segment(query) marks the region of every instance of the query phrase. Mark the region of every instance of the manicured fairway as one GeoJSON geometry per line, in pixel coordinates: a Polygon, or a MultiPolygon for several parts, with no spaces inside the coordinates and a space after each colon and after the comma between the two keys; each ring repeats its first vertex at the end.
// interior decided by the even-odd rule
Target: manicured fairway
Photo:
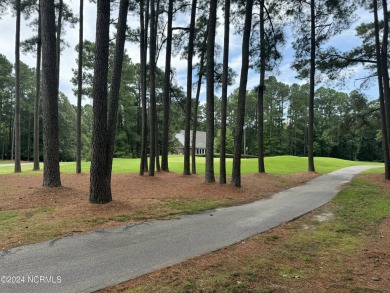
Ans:
{"type": "MultiPolygon", "coordinates": [[[[306,172],[307,170],[307,157],[284,156],[266,157],[265,160],[266,173],[281,174],[290,174],[306,172]]],[[[375,165],[382,166],[383,164],[379,163],[352,161],[330,158],[319,157],[314,159],[317,173],[328,173],[344,167],[360,165],[375,165]]],[[[113,165],[113,172],[118,174],[129,173],[135,173],[139,172],[140,159],[131,159],[115,158],[113,165]]],[[[169,157],[169,166],[171,172],[182,173],[183,169],[183,156],[179,155],[173,155],[169,157]]],[[[243,174],[250,174],[257,173],[257,159],[242,159],[241,168],[243,174]]],[[[75,162],[63,162],[61,165],[61,172],[66,173],[75,173],[75,162]]],[[[205,157],[197,157],[197,174],[204,174],[205,164],[205,157]]],[[[9,174],[13,173],[13,166],[0,167],[0,174],[9,174]]],[[[40,172],[31,172],[32,164],[22,165],[22,172],[29,171],[27,175],[38,174],[40,172]]],[[[90,162],[82,162],[82,168],[83,172],[89,172],[90,162]]],[[[219,159],[215,157],[215,175],[219,176],[219,159]]],[[[232,159],[227,159],[227,174],[231,175],[232,159]]]]}

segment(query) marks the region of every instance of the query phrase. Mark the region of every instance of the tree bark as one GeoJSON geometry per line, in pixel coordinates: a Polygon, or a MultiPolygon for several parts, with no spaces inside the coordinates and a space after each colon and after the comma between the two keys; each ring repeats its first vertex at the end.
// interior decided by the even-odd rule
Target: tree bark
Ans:
{"type": "Polygon", "coordinates": [[[91,168],[90,171],[90,202],[100,204],[110,202],[112,198],[110,183],[107,179],[107,143],[107,88],[108,70],[109,48],[110,5],[110,2],[106,0],[97,0],[97,7],[96,34],[96,48],[93,87],[93,119],[92,142],[91,168]]]}
{"type": "Polygon", "coordinates": [[[316,34],[315,25],[315,0],[311,0],[310,4],[311,14],[310,19],[311,17],[311,34],[310,69],[310,85],[309,102],[308,133],[308,172],[315,172],[314,159],[314,106],[315,84],[315,68],[316,64],[315,60],[316,54],[316,42],[315,38],[316,34]]]}
{"type": "Polygon", "coordinates": [[[40,106],[40,102],[41,70],[41,55],[42,57],[41,50],[42,46],[41,39],[41,11],[38,7],[38,28],[37,47],[37,51],[36,74],[36,92],[34,104],[34,132],[33,153],[34,161],[33,170],[36,171],[40,170],[39,159],[39,124],[40,106]]]}
{"type": "Polygon", "coordinates": [[[196,10],[197,0],[192,0],[191,16],[189,32],[188,54],[187,73],[187,93],[186,104],[185,129],[184,152],[184,166],[183,175],[191,175],[190,168],[190,139],[191,117],[192,91],[192,71],[193,63],[192,65],[193,58],[194,46],[195,28],[195,24],[196,10]]]}
{"type": "Polygon", "coordinates": [[[232,179],[231,184],[236,187],[241,187],[241,157],[243,137],[243,133],[245,113],[245,109],[246,89],[248,76],[249,62],[249,47],[251,31],[252,17],[253,0],[248,0],[246,3],[245,22],[243,35],[242,50],[242,64],[241,71],[240,84],[238,98],[237,119],[236,123],[236,127],[234,137],[234,153],[233,160],[232,179]]]}
{"type": "MultiPolygon", "coordinates": [[[[140,76],[141,90],[142,112],[142,124],[141,147],[141,151],[140,170],[139,174],[142,175],[146,172],[148,172],[147,155],[147,99],[146,95],[147,90],[146,81],[147,71],[146,67],[147,61],[147,28],[145,30],[145,26],[147,27],[147,23],[145,23],[144,11],[144,1],[142,0],[140,2],[140,57],[141,70],[140,76]]],[[[147,1],[146,10],[147,17],[146,18],[146,22],[148,22],[149,1],[147,1]]]]}
{"type": "Polygon", "coordinates": [[[77,105],[77,113],[76,146],[77,150],[76,151],[76,173],[81,173],[82,169],[81,164],[81,151],[82,147],[81,138],[81,130],[82,108],[82,92],[83,86],[82,81],[83,67],[82,69],[83,63],[83,26],[84,20],[83,22],[84,16],[84,0],[80,0],[80,6],[79,11],[80,15],[79,24],[79,42],[78,65],[78,82],[77,105]]]}
{"type": "Polygon", "coordinates": [[[163,108],[164,114],[163,125],[162,150],[162,163],[161,165],[162,171],[169,171],[168,157],[169,147],[169,134],[170,96],[170,91],[171,63],[172,41],[172,31],[173,9],[173,0],[169,0],[168,17],[167,39],[166,52],[165,72],[164,81],[164,89],[163,108]]]}
{"type": "MultiPolygon", "coordinates": [[[[389,19],[387,2],[386,0],[382,0],[383,18],[384,23],[383,32],[382,48],[381,59],[382,72],[383,76],[383,81],[384,99],[385,105],[386,121],[387,129],[390,129],[390,95],[388,65],[388,48],[389,26],[389,19]]],[[[390,149],[390,138],[388,134],[388,139],[387,143],[390,149]]]]}
{"type": "Polygon", "coordinates": [[[230,16],[230,0],[225,0],[225,7],[224,40],[223,65],[222,85],[221,108],[221,126],[220,149],[220,175],[219,184],[226,184],[226,130],[227,108],[227,94],[228,86],[229,54],[229,50],[230,16]]]}
{"type": "Polygon", "coordinates": [[[62,28],[63,8],[63,0],[59,0],[58,15],[57,26],[57,30],[56,49],[56,66],[57,72],[56,70],[57,78],[57,87],[59,88],[60,68],[61,48],[61,36],[62,28]]]}
{"type": "Polygon", "coordinates": [[[48,187],[61,187],[59,159],[59,145],[58,122],[58,96],[56,60],[56,44],[55,17],[54,2],[49,0],[41,0],[40,5],[42,21],[41,23],[42,35],[42,85],[43,107],[43,138],[44,160],[43,186],[48,187]]]}
{"type": "Polygon", "coordinates": [[[205,182],[210,183],[215,182],[214,167],[214,56],[215,44],[217,9],[217,1],[210,1],[210,9],[208,25],[207,50],[206,57],[207,55],[206,76],[206,100],[207,104],[206,109],[206,159],[205,182]]]}
{"type": "Polygon", "coordinates": [[[20,113],[20,55],[20,34],[21,12],[21,0],[16,0],[15,6],[16,12],[16,25],[15,48],[15,79],[16,83],[15,88],[15,126],[14,130],[15,134],[15,159],[14,172],[17,173],[21,172],[21,136],[20,113]]]}
{"type": "Polygon", "coordinates": [[[150,51],[149,49],[150,57],[149,59],[150,67],[149,75],[150,79],[150,151],[149,172],[149,176],[154,176],[155,170],[156,144],[157,119],[156,98],[156,37],[156,20],[155,1],[151,0],[150,3],[151,7],[150,24],[150,51]]]}
{"type": "Polygon", "coordinates": [[[258,158],[258,173],[265,173],[264,154],[264,103],[265,81],[265,42],[264,15],[265,9],[264,5],[264,1],[261,1],[260,4],[260,79],[258,97],[258,158]]]}
{"type": "Polygon", "coordinates": [[[382,139],[384,154],[385,176],[385,180],[390,180],[390,163],[389,150],[388,135],[386,108],[384,94],[383,75],[381,63],[381,53],[379,25],[378,14],[378,5],[377,0],[373,0],[374,16],[375,36],[375,40],[377,63],[378,84],[379,92],[380,108],[382,131],[382,139]]]}

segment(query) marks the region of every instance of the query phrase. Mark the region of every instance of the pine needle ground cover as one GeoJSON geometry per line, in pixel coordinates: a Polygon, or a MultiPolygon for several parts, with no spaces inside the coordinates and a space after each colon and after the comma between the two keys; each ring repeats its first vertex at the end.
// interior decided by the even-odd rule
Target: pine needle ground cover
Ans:
{"type": "Polygon", "coordinates": [[[102,291],[103,292],[222,292],[332,292],[387,292],[390,287],[390,274],[389,270],[390,258],[388,251],[390,244],[390,183],[385,181],[382,174],[375,174],[372,170],[369,174],[359,175],[329,204],[298,219],[219,251],[193,259],[102,291]]]}

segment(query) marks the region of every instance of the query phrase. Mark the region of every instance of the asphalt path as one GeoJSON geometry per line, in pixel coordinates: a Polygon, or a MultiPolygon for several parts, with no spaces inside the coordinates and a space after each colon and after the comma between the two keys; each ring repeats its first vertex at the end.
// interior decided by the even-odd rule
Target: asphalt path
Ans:
{"type": "Polygon", "coordinates": [[[245,205],[218,209],[198,214],[185,216],[171,220],[154,221],[95,231],[90,233],[71,236],[42,243],[24,246],[0,252],[0,292],[91,292],[138,277],[164,267],[181,262],[200,255],[214,251],[241,241],[251,236],[265,231],[301,216],[329,202],[338,192],[342,185],[350,181],[354,175],[374,166],[356,166],[342,169],[316,178],[304,184],[278,193],[270,198],[245,205]]]}

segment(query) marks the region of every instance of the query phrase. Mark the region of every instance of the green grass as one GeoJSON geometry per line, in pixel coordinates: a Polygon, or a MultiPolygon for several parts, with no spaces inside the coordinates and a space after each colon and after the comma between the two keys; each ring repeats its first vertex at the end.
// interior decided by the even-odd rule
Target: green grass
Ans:
{"type": "Polygon", "coordinates": [[[293,258],[309,259],[321,253],[330,255],[343,253],[350,254],[355,252],[358,247],[363,243],[362,233],[375,231],[375,227],[384,219],[390,216],[390,197],[377,186],[361,178],[355,178],[352,182],[350,187],[340,192],[332,202],[335,219],[323,223],[319,223],[315,221],[311,223],[315,228],[313,231],[296,233],[288,242],[285,246],[284,255],[289,258],[293,258]]]}
{"type": "Polygon", "coordinates": [[[366,174],[384,174],[385,170],[385,168],[384,167],[380,167],[378,168],[374,168],[366,170],[363,172],[361,173],[366,174]]]}
{"type": "Polygon", "coordinates": [[[385,218],[390,216],[390,199],[389,195],[383,192],[379,187],[372,184],[363,179],[358,178],[353,180],[352,187],[341,192],[334,201],[334,202],[342,207],[337,212],[340,222],[344,227],[346,229],[352,233],[357,233],[361,230],[376,225],[385,218]]]}
{"type": "MultiPolygon", "coordinates": [[[[307,157],[283,156],[265,157],[266,172],[276,174],[287,174],[302,173],[307,171],[307,157]]],[[[384,166],[379,163],[351,161],[332,158],[327,158],[319,157],[315,159],[316,171],[320,173],[328,173],[344,167],[359,165],[369,165],[384,166]]],[[[118,174],[135,173],[139,172],[140,159],[135,159],[115,158],[113,164],[113,173],[118,174]]],[[[170,172],[183,173],[183,156],[179,155],[171,155],[169,159],[170,172]]],[[[241,166],[241,170],[242,174],[250,174],[257,173],[257,159],[242,159],[241,166]]],[[[61,173],[75,173],[76,166],[75,162],[63,162],[61,165],[61,173]]],[[[205,157],[197,157],[197,174],[204,174],[205,166],[205,157]]],[[[32,164],[23,166],[22,167],[23,174],[32,175],[42,173],[40,172],[31,172],[32,164]]],[[[8,167],[0,167],[0,174],[13,174],[13,166],[8,167]]],[[[215,175],[219,176],[219,159],[215,158],[214,165],[215,175]]],[[[82,168],[83,172],[89,172],[90,166],[90,162],[82,162],[82,168]]],[[[231,175],[232,159],[227,159],[227,174],[231,175]]]]}

